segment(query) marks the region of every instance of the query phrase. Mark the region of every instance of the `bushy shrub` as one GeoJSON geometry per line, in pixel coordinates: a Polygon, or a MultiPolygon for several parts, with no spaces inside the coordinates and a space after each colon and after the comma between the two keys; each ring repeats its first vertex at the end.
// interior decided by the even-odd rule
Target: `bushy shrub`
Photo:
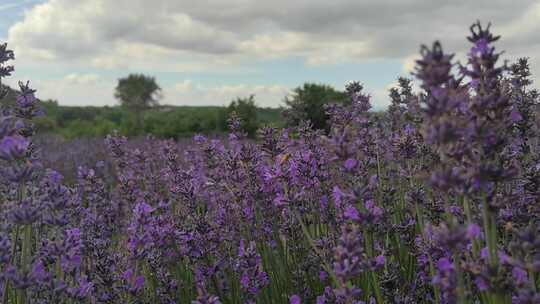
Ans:
{"type": "Polygon", "coordinates": [[[248,134],[249,137],[254,137],[255,134],[259,126],[259,123],[257,115],[257,108],[255,102],[255,95],[251,95],[246,98],[237,98],[230,103],[226,108],[221,110],[219,117],[219,122],[221,130],[228,130],[228,120],[232,113],[234,112],[240,120],[240,126],[243,131],[248,134]]]}
{"type": "Polygon", "coordinates": [[[326,105],[347,103],[350,101],[344,92],[341,92],[328,85],[312,83],[306,83],[301,86],[294,89],[292,95],[285,98],[285,103],[287,108],[284,113],[288,126],[297,126],[304,121],[309,121],[313,128],[328,131],[329,127],[328,121],[329,117],[326,111],[326,105]]]}

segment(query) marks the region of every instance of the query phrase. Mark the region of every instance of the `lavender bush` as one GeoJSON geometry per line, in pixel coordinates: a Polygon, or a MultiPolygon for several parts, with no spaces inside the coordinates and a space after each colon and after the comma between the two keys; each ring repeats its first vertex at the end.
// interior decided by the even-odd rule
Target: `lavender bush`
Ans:
{"type": "MultiPolygon", "coordinates": [[[[390,91],[391,106],[382,119],[370,114],[370,98],[358,81],[345,85],[351,105],[332,105],[327,108],[331,126],[328,136],[311,128],[308,121],[292,129],[262,128],[257,142],[248,140],[234,114],[229,121],[231,132],[227,141],[196,136],[190,145],[149,139],[135,145],[114,134],[105,138],[104,156],[83,156],[82,150],[69,157],[83,157],[67,183],[61,174],[46,167],[58,164],[34,138],[33,118],[41,114],[32,90],[23,82],[16,106],[2,109],[0,120],[0,297],[3,303],[17,304],[34,303],[340,303],[540,303],[540,151],[538,143],[538,92],[532,89],[527,59],[520,59],[514,64],[501,63],[493,44],[500,38],[476,22],[468,39],[472,44],[466,64],[455,63],[439,42],[422,47],[415,74],[422,91],[414,93],[411,79],[400,78],[398,86],[390,91]],[[112,167],[105,171],[103,163],[94,164],[100,158],[112,167]]],[[[0,77],[9,76],[14,69],[6,64],[15,56],[4,44],[0,48],[0,77]]]]}

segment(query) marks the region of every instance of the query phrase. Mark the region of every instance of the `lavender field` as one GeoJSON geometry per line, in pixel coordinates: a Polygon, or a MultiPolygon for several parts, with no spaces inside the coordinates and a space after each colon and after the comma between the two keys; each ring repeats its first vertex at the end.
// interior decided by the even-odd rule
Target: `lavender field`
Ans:
{"type": "MultiPolygon", "coordinates": [[[[20,83],[20,93],[14,105],[3,104],[0,119],[0,302],[7,304],[48,303],[190,303],[194,304],[279,303],[355,304],[362,303],[429,303],[540,304],[540,129],[539,94],[533,87],[527,58],[506,62],[500,61],[499,38],[486,24],[474,23],[463,43],[470,43],[466,61],[460,63],[439,41],[422,46],[412,79],[400,78],[398,86],[390,90],[391,106],[381,115],[372,115],[370,96],[359,81],[344,85],[350,103],[328,105],[329,131],[312,129],[309,120],[288,128],[260,127],[255,140],[248,138],[241,128],[242,121],[233,113],[229,119],[230,134],[223,140],[198,135],[186,142],[151,138],[132,140],[113,132],[105,138],[70,142],[35,136],[34,119],[45,114],[28,83],[20,83]]],[[[14,69],[10,64],[15,55],[5,43],[0,48],[0,77],[10,76],[14,69]]]]}

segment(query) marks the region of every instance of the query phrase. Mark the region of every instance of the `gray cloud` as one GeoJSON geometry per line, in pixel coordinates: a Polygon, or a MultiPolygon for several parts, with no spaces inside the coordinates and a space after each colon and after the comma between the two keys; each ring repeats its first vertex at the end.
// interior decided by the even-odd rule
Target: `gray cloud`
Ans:
{"type": "MultiPolygon", "coordinates": [[[[321,51],[327,52],[332,50],[324,42],[343,50],[352,42],[360,42],[370,47],[362,52],[349,51],[336,54],[343,60],[357,60],[372,57],[405,57],[418,50],[419,44],[441,39],[452,49],[462,49],[465,44],[464,36],[470,23],[476,20],[493,21],[497,29],[511,26],[522,18],[536,1],[522,0],[517,5],[515,1],[492,0],[488,1],[382,0],[374,1],[338,0],[331,1],[321,0],[274,1],[238,0],[225,1],[215,0],[186,1],[166,0],[119,0],[115,1],[97,0],[52,0],[33,8],[20,23],[15,24],[9,31],[9,39],[23,50],[35,50],[34,54],[44,54],[65,59],[98,56],[111,51],[120,43],[154,46],[172,51],[181,51],[212,55],[255,57],[260,56],[260,52],[250,53],[257,48],[261,35],[266,37],[265,44],[274,44],[274,48],[290,42],[282,39],[293,34],[299,39],[291,49],[283,48],[283,54],[301,54],[308,59],[321,51]],[[252,45],[249,49],[241,46],[252,45]]],[[[537,41],[532,39],[536,35],[529,34],[514,40],[522,46],[537,41]]]]}
{"type": "MultiPolygon", "coordinates": [[[[49,0],[26,11],[24,18],[9,28],[8,41],[20,60],[16,66],[63,67],[66,72],[75,67],[82,71],[89,68],[111,69],[123,72],[131,70],[159,72],[207,72],[228,74],[254,70],[259,62],[281,58],[301,58],[309,66],[355,63],[375,59],[402,61],[404,75],[411,69],[421,44],[430,44],[435,40],[441,40],[446,51],[458,53],[458,58],[463,58],[469,45],[465,37],[472,22],[479,20],[485,23],[492,21],[495,33],[504,35],[497,48],[508,51],[504,58],[513,59],[519,56],[531,56],[533,74],[540,73],[540,61],[533,57],[540,52],[540,3],[536,0],[509,1],[505,0],[369,0],[271,0],[113,0],[49,0]]],[[[207,88],[214,96],[195,90],[178,95],[178,99],[216,100],[220,97],[255,90],[268,98],[283,94],[281,87],[271,84],[261,87],[238,85],[207,88]]],[[[59,81],[64,85],[58,86],[77,94],[94,82],[93,78],[75,74],[59,81]]],[[[386,94],[386,87],[374,88],[374,95],[381,101],[386,94]]]]}

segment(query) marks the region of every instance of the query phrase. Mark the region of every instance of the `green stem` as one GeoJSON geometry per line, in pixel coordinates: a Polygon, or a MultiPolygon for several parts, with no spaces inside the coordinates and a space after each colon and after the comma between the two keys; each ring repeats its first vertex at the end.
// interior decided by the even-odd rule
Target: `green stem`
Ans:
{"type": "MultiPolygon", "coordinates": [[[[25,273],[29,271],[30,267],[30,262],[32,247],[32,227],[30,223],[24,227],[23,233],[22,248],[21,265],[20,263],[21,268],[25,273]]],[[[26,292],[25,288],[17,291],[17,303],[21,304],[25,304],[27,301],[26,292]]]]}
{"type": "MultiPolygon", "coordinates": [[[[430,255],[429,258],[429,269],[431,277],[432,278],[436,277],[435,276],[435,269],[432,257],[430,255]]],[[[440,291],[438,287],[432,284],[435,297],[435,303],[438,304],[440,303],[440,291]]]]}
{"type": "Polygon", "coordinates": [[[156,280],[148,264],[147,263],[143,263],[143,275],[145,278],[145,282],[148,282],[149,295],[147,296],[155,303],[157,300],[157,293],[156,295],[157,285],[156,280]]]}
{"type": "MultiPolygon", "coordinates": [[[[424,225],[423,216],[420,208],[419,207],[417,202],[415,202],[415,206],[417,221],[422,238],[423,238],[425,242],[426,240],[424,232],[424,225]]],[[[435,277],[435,269],[432,257],[430,255],[429,258],[429,271],[432,278],[435,277]]],[[[433,285],[433,290],[435,297],[435,303],[438,304],[440,303],[440,292],[438,287],[433,285]]]]}
{"type": "Polygon", "coordinates": [[[457,275],[458,287],[458,303],[466,303],[465,290],[463,275],[460,268],[459,261],[459,254],[455,252],[454,257],[454,267],[457,275]]]}
{"type": "MultiPolygon", "coordinates": [[[[19,226],[17,225],[14,232],[13,233],[12,247],[11,256],[11,264],[15,264],[15,259],[19,234],[19,226]]],[[[3,303],[8,303],[9,301],[9,283],[7,279],[4,284],[4,290],[3,303]]]]}
{"type": "Polygon", "coordinates": [[[308,230],[300,216],[296,211],[293,211],[293,213],[300,224],[303,232],[306,237],[307,238],[310,245],[315,252],[321,259],[323,262],[323,266],[327,272],[333,280],[333,281],[337,283],[338,281],[334,273],[332,268],[324,260],[324,256],[319,250],[315,244],[315,243],[311,237],[308,230]]]}
{"type": "MultiPolygon", "coordinates": [[[[468,196],[462,195],[462,201],[468,225],[470,225],[474,224],[473,218],[472,216],[470,203],[467,197],[468,196]]],[[[478,257],[479,249],[479,245],[477,240],[473,240],[472,245],[472,249],[473,257],[478,257]]]]}
{"type": "Polygon", "coordinates": [[[487,197],[485,193],[483,193],[482,201],[483,207],[483,213],[482,211],[484,229],[486,236],[486,240],[488,249],[489,257],[490,262],[493,267],[497,267],[498,263],[497,248],[497,233],[494,218],[489,209],[489,205],[487,197]]]}
{"type": "MultiPolygon", "coordinates": [[[[23,227],[22,241],[21,246],[21,254],[19,262],[19,268],[25,273],[29,272],[30,266],[30,261],[32,253],[33,236],[32,235],[32,224],[28,224],[23,227]]],[[[27,301],[25,288],[17,291],[16,296],[16,300],[18,304],[25,304],[27,301]]],[[[18,190],[17,197],[18,195],[19,206],[21,206],[24,199],[26,195],[26,188],[24,184],[20,184],[18,190]]]]}
{"type": "MultiPolygon", "coordinates": [[[[372,282],[373,291],[374,291],[377,303],[384,303],[378,278],[376,272],[372,271],[370,275],[372,282]]],[[[369,258],[374,258],[374,246],[373,233],[370,231],[366,231],[365,235],[367,253],[369,258]]]]}

